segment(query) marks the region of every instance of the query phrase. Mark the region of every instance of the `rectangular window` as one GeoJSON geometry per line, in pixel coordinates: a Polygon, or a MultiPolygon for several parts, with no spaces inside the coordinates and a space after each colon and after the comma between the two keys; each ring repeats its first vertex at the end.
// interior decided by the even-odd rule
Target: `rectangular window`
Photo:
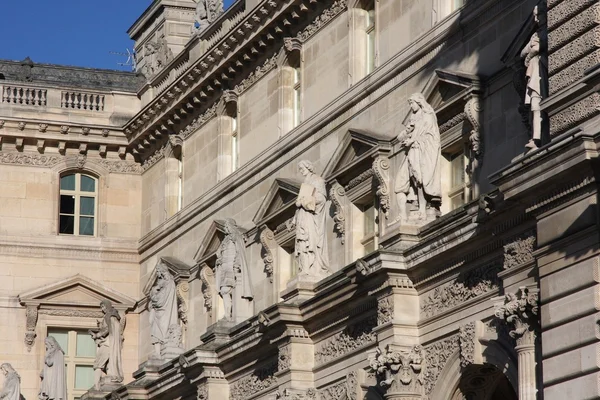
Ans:
{"type": "Polygon", "coordinates": [[[183,163],[181,159],[178,159],[178,200],[177,209],[179,212],[182,208],[183,186],[183,163]]]}
{"type": "Polygon", "coordinates": [[[301,72],[300,68],[294,68],[294,102],[293,106],[294,112],[294,127],[296,127],[300,124],[301,120],[301,72]]]}
{"type": "Polygon", "coordinates": [[[368,254],[376,250],[377,244],[376,236],[377,230],[377,211],[374,203],[372,203],[362,207],[363,223],[363,237],[360,243],[363,245],[365,254],[368,254]]]}
{"type": "Polygon", "coordinates": [[[465,176],[466,173],[465,168],[465,155],[463,151],[450,156],[450,188],[449,195],[452,211],[466,203],[465,192],[465,185],[466,181],[465,176]]]}
{"type": "Polygon", "coordinates": [[[91,388],[94,384],[94,377],[93,366],[96,354],[96,344],[87,331],[71,329],[60,329],[50,328],[47,335],[55,338],[65,353],[65,362],[67,378],[67,396],[68,400],[74,400],[79,398],[91,388]]]}
{"type": "Polygon", "coordinates": [[[238,123],[238,119],[237,115],[234,117],[232,117],[232,136],[231,143],[232,149],[231,147],[232,159],[232,172],[239,168],[239,140],[238,123]]]}
{"type": "Polygon", "coordinates": [[[367,46],[366,57],[366,73],[370,74],[375,68],[376,49],[375,36],[376,29],[375,28],[375,5],[372,1],[367,8],[367,26],[365,31],[366,33],[367,46]]]}

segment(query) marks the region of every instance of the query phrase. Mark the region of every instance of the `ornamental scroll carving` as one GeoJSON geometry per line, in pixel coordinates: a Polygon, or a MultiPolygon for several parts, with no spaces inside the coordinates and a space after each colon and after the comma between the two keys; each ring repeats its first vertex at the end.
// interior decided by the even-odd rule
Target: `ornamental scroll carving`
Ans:
{"type": "Polygon", "coordinates": [[[276,394],[276,400],[317,400],[317,393],[316,389],[312,388],[305,390],[296,390],[287,388],[280,392],[278,391],[276,394]]]}
{"type": "Polygon", "coordinates": [[[377,321],[378,326],[385,324],[393,320],[394,305],[393,298],[390,296],[378,300],[377,321]]]}
{"type": "Polygon", "coordinates": [[[282,371],[290,368],[291,364],[291,347],[289,344],[283,346],[279,348],[278,353],[278,371],[282,371]]]}
{"type": "Polygon", "coordinates": [[[208,400],[208,390],[205,384],[202,384],[198,386],[197,391],[197,400],[208,400]]]}
{"type": "Polygon", "coordinates": [[[467,173],[473,178],[477,174],[482,162],[484,151],[484,145],[481,133],[481,116],[482,112],[481,103],[481,99],[477,96],[472,96],[467,102],[464,109],[465,115],[472,128],[469,134],[469,142],[470,146],[469,159],[469,164],[467,168],[467,173]]]}
{"type": "Polygon", "coordinates": [[[510,337],[516,340],[517,345],[533,344],[535,339],[535,331],[538,325],[539,311],[539,289],[532,287],[520,287],[516,293],[508,293],[499,301],[495,303],[495,316],[504,321],[513,328],[509,333],[510,337]]]}
{"type": "Polygon", "coordinates": [[[373,169],[374,175],[378,183],[376,194],[378,196],[381,209],[387,219],[389,218],[390,204],[389,175],[390,163],[388,157],[378,156],[373,163],[373,169]]]}
{"type": "Polygon", "coordinates": [[[315,360],[317,364],[322,364],[331,361],[354,351],[366,345],[376,341],[376,334],[372,331],[377,325],[377,319],[373,317],[348,327],[343,331],[317,344],[315,352],[315,360]]]}
{"type": "Polygon", "coordinates": [[[456,280],[442,287],[437,288],[421,303],[421,312],[427,317],[431,317],[467,301],[480,295],[498,289],[500,281],[498,277],[498,273],[502,269],[498,263],[492,263],[472,270],[456,279],[456,280]]]}
{"type": "Polygon", "coordinates": [[[277,54],[276,54],[264,61],[263,65],[256,67],[255,71],[251,73],[248,77],[242,80],[239,84],[234,87],[234,90],[236,94],[240,95],[247,90],[269,72],[277,67],[277,54]]]}
{"type": "Polygon", "coordinates": [[[187,328],[188,318],[188,303],[189,283],[186,281],[182,281],[177,284],[176,290],[177,289],[176,293],[178,301],[178,310],[179,318],[183,324],[185,329],[187,328]]]}
{"type": "Polygon", "coordinates": [[[26,306],[26,328],[25,339],[24,341],[28,351],[29,353],[35,342],[36,335],[36,326],[38,318],[38,307],[35,305],[31,306],[26,306]]]}
{"type": "Polygon", "coordinates": [[[346,375],[346,379],[319,390],[319,400],[358,400],[358,375],[357,371],[353,371],[346,375]]]}
{"type": "Polygon", "coordinates": [[[264,265],[264,270],[271,283],[273,282],[274,260],[270,244],[275,240],[274,231],[270,230],[266,225],[262,227],[261,232],[259,237],[262,248],[262,257],[264,265]]]}
{"type": "Polygon", "coordinates": [[[277,365],[276,363],[267,367],[257,370],[251,374],[238,380],[231,385],[230,396],[230,400],[245,400],[249,398],[253,395],[269,388],[277,384],[277,378],[274,376],[277,371],[277,365]]]}
{"type": "Polygon", "coordinates": [[[503,265],[504,269],[509,269],[534,261],[533,253],[536,241],[535,232],[528,232],[521,236],[516,238],[504,245],[504,261],[503,265]]]}
{"type": "Polygon", "coordinates": [[[63,157],[53,156],[48,156],[36,154],[24,154],[4,153],[0,153],[0,164],[4,164],[25,165],[29,166],[52,167],[63,161],[63,157]]]}
{"type": "Polygon", "coordinates": [[[203,294],[204,300],[204,305],[206,309],[209,316],[212,317],[213,301],[214,275],[213,271],[207,264],[200,271],[199,276],[202,283],[201,290],[203,294]]]}
{"type": "Polygon", "coordinates": [[[333,218],[334,222],[334,226],[340,236],[342,245],[345,241],[345,213],[343,205],[344,201],[345,193],[344,187],[340,185],[337,181],[334,181],[331,187],[330,192],[330,198],[332,201],[334,208],[334,213],[333,218]]]}

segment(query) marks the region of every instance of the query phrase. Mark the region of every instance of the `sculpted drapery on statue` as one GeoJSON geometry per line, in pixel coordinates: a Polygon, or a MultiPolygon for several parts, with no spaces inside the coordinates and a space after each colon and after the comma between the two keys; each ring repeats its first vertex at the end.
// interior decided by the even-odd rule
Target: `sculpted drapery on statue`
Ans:
{"type": "Polygon", "coordinates": [[[296,203],[297,210],[293,220],[293,225],[295,229],[295,257],[297,258],[299,279],[308,278],[312,280],[324,278],[329,271],[329,263],[327,251],[326,232],[326,211],[327,195],[325,182],[323,178],[316,174],[312,163],[304,160],[299,162],[298,166],[300,173],[306,178],[301,186],[296,203]]]}
{"type": "Polygon", "coordinates": [[[41,380],[41,385],[39,395],[39,400],[66,400],[67,391],[66,388],[66,375],[64,357],[64,352],[54,337],[49,337],[45,338],[46,354],[44,361],[44,365],[40,375],[41,380]]]}
{"type": "Polygon", "coordinates": [[[411,110],[408,126],[398,136],[404,155],[398,170],[395,183],[399,213],[397,220],[406,223],[410,216],[407,206],[407,201],[416,199],[418,203],[418,211],[415,215],[417,220],[424,220],[427,216],[427,208],[438,208],[441,196],[441,182],[440,167],[441,149],[440,134],[435,111],[426,101],[423,95],[419,93],[412,94],[408,100],[411,110]]]}
{"type": "Polygon", "coordinates": [[[243,299],[249,300],[253,300],[248,264],[246,258],[244,240],[235,220],[229,218],[225,220],[225,236],[217,252],[216,273],[216,284],[224,305],[224,316],[227,321],[233,319],[233,303],[237,279],[241,279],[241,288],[242,292],[239,296],[243,299]]]}
{"type": "Polygon", "coordinates": [[[167,267],[161,261],[156,268],[156,280],[150,291],[148,307],[149,313],[149,320],[151,331],[151,343],[153,344],[155,352],[151,358],[161,359],[161,345],[167,341],[168,334],[170,326],[179,324],[176,284],[167,267]]]}
{"type": "Polygon", "coordinates": [[[195,17],[196,19],[194,28],[196,33],[199,33],[208,27],[208,25],[218,18],[219,15],[223,13],[224,9],[223,0],[193,0],[197,3],[196,8],[196,13],[195,17]]]}
{"type": "Polygon", "coordinates": [[[21,400],[20,377],[19,375],[9,363],[3,363],[0,367],[5,376],[4,382],[4,386],[0,392],[0,400],[21,400]]]}
{"type": "Polygon", "coordinates": [[[94,363],[94,367],[95,389],[100,391],[105,384],[113,384],[123,382],[122,361],[121,349],[122,351],[123,333],[124,325],[125,321],[113,307],[110,301],[104,299],[100,305],[101,309],[104,314],[103,318],[97,322],[98,328],[89,330],[90,334],[94,340],[97,346],[96,359],[94,363]]]}
{"type": "Polygon", "coordinates": [[[525,97],[525,104],[530,106],[531,110],[530,117],[530,123],[532,131],[532,136],[526,147],[529,149],[536,149],[541,143],[542,135],[542,114],[540,105],[542,100],[548,96],[548,66],[547,47],[546,10],[544,5],[541,3],[534,8],[533,14],[535,22],[537,26],[537,30],[531,37],[528,43],[523,49],[521,53],[526,69],[527,83],[525,97]]]}

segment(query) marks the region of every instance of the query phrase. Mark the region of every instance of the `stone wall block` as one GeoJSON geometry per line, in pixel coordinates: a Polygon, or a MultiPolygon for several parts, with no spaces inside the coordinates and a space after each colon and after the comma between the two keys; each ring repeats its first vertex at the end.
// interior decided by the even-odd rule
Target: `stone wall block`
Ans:
{"type": "Polygon", "coordinates": [[[563,132],[578,125],[580,123],[599,114],[600,100],[600,94],[595,92],[560,112],[550,117],[550,134],[555,135],[563,132]]]}
{"type": "MultiPolygon", "coordinates": [[[[550,93],[555,93],[564,88],[574,83],[585,75],[585,71],[600,63],[600,48],[592,53],[578,60],[578,61],[559,72],[552,75],[549,79],[549,85],[550,93]]],[[[550,58],[554,60],[554,55],[550,58]]]]}
{"type": "Polygon", "coordinates": [[[549,10],[548,15],[548,27],[550,30],[554,29],[586,8],[598,2],[595,0],[548,0],[547,2],[549,10]]]}
{"type": "Polygon", "coordinates": [[[568,66],[574,63],[600,47],[600,26],[596,26],[596,27],[554,52],[549,59],[549,74],[553,75],[568,66]]]}
{"type": "MultiPolygon", "coordinates": [[[[577,38],[600,23],[600,4],[595,4],[577,15],[559,27],[549,32],[548,39],[548,48],[550,54],[556,51],[561,47],[577,38]]],[[[549,13],[549,18],[552,13],[552,9],[549,13]]]]}

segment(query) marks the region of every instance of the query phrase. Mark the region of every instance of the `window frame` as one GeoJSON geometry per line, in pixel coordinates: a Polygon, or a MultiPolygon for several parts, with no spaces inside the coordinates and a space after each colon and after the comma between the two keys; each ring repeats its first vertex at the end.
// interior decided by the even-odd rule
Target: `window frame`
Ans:
{"type": "Polygon", "coordinates": [[[447,196],[450,204],[449,211],[452,211],[465,205],[470,202],[468,187],[469,178],[466,171],[466,167],[468,160],[464,146],[453,146],[443,151],[448,162],[448,181],[450,184],[447,191],[447,196]],[[462,157],[461,169],[462,173],[462,183],[453,185],[454,176],[454,166],[453,161],[460,157],[462,157]],[[453,200],[462,195],[463,197],[462,202],[456,206],[453,202],[453,200]]]}
{"type": "Polygon", "coordinates": [[[98,223],[99,192],[100,178],[87,172],[72,171],[68,171],[60,174],[58,182],[58,190],[57,235],[62,236],[93,237],[97,237],[98,223]],[[93,235],[80,234],[80,217],[89,217],[93,218],[93,235]],[[61,213],[61,209],[62,195],[69,196],[74,196],[74,214],[61,213]],[[81,197],[92,197],[94,200],[94,215],[81,214],[81,197]],[[61,224],[60,220],[62,215],[69,216],[73,216],[74,220],[73,229],[73,233],[67,233],[61,232],[61,224]],[[94,192],[81,191],[81,179],[82,175],[94,181],[94,192]],[[62,189],[61,184],[63,178],[71,175],[75,175],[75,190],[62,189]]]}
{"type": "Polygon", "coordinates": [[[376,34],[376,28],[377,24],[376,15],[377,15],[376,10],[375,0],[371,0],[364,8],[367,13],[367,24],[365,29],[366,41],[366,46],[365,71],[367,76],[373,72],[376,68],[376,60],[377,56],[376,43],[377,39],[376,34]]]}

